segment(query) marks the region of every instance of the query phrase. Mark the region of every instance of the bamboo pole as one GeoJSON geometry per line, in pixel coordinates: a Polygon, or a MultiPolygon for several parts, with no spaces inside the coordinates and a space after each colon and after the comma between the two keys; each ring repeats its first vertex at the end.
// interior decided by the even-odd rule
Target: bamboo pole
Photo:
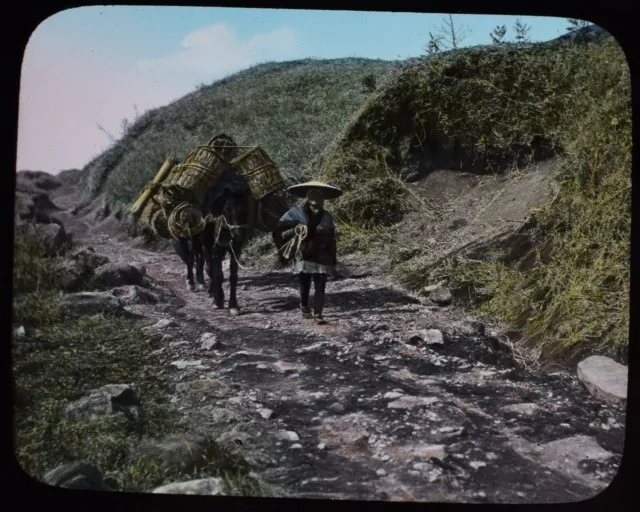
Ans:
{"type": "Polygon", "coordinates": [[[137,217],[142,211],[149,197],[156,193],[160,185],[171,171],[173,167],[174,156],[170,154],[166,159],[162,166],[156,175],[153,181],[144,191],[132,206],[130,210],[131,214],[137,217]]]}

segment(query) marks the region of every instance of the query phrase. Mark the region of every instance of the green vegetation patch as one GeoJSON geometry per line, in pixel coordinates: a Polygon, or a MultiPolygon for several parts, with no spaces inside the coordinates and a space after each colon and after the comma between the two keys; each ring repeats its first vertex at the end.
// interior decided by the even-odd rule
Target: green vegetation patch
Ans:
{"type": "MultiPolygon", "coordinates": [[[[495,257],[484,261],[452,260],[435,262],[425,258],[404,263],[396,267],[396,276],[415,286],[430,284],[431,279],[447,278],[457,286],[470,285],[482,290],[478,311],[523,330],[523,342],[534,342],[548,357],[591,352],[605,353],[624,361],[628,344],[631,177],[631,93],[629,71],[623,51],[613,39],[600,44],[575,45],[567,44],[523,54],[522,72],[532,83],[535,75],[539,83],[519,87],[521,91],[530,95],[528,108],[517,111],[519,116],[505,118],[505,122],[513,121],[516,126],[535,126],[539,141],[563,156],[557,179],[560,190],[553,200],[533,215],[528,233],[536,243],[532,253],[536,263],[528,270],[517,270],[503,264],[495,257]],[[540,61],[531,55],[547,56],[540,61]]],[[[515,145],[502,146],[501,138],[494,138],[489,146],[492,154],[507,155],[506,149],[515,145]]],[[[534,130],[517,129],[518,140],[527,132],[530,147],[534,130]]],[[[481,112],[489,102],[484,100],[468,111],[481,112]]],[[[468,130],[481,140],[485,133],[468,130]]],[[[510,76],[519,78],[523,75],[514,71],[510,76]]]]}

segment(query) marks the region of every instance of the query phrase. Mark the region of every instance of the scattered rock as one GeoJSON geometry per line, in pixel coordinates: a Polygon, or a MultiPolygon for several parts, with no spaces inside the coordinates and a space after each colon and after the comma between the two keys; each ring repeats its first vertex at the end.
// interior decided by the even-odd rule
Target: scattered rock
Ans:
{"type": "Polygon", "coordinates": [[[215,334],[211,333],[204,333],[199,339],[198,343],[200,343],[202,350],[210,350],[221,347],[221,343],[218,340],[215,334]]]}
{"type": "Polygon", "coordinates": [[[440,345],[444,343],[443,335],[441,331],[436,329],[430,329],[426,330],[413,331],[409,334],[407,343],[411,345],[417,345],[423,342],[428,345],[440,344],[440,345]]]}
{"type": "Polygon", "coordinates": [[[440,433],[440,440],[446,440],[454,438],[463,434],[464,430],[464,427],[443,427],[436,430],[439,435],[440,433]]]}
{"type": "Polygon", "coordinates": [[[146,330],[150,330],[161,331],[170,327],[177,327],[178,323],[174,320],[170,318],[163,318],[156,323],[150,326],[143,328],[146,330]]]}
{"type": "Polygon", "coordinates": [[[226,387],[223,383],[217,380],[213,379],[201,379],[197,380],[179,383],[176,386],[176,392],[182,392],[203,391],[215,389],[225,389],[226,387]]]}
{"type": "Polygon", "coordinates": [[[277,438],[281,440],[288,441],[299,441],[299,437],[297,433],[292,431],[278,431],[276,435],[277,438]]]}
{"type": "Polygon", "coordinates": [[[320,450],[324,450],[326,447],[326,443],[322,442],[318,444],[317,447],[320,450]]]}
{"type": "Polygon", "coordinates": [[[306,366],[304,365],[294,363],[290,363],[282,361],[278,361],[269,365],[272,369],[280,373],[284,373],[294,371],[300,371],[306,369],[306,366]]]}
{"type": "Polygon", "coordinates": [[[43,476],[43,482],[49,485],[71,489],[107,491],[113,490],[104,482],[103,476],[99,470],[91,464],[74,462],[76,463],[63,464],[43,476]]]}
{"type": "Polygon", "coordinates": [[[378,469],[376,472],[377,475],[383,477],[381,476],[386,476],[386,472],[385,470],[381,468],[382,469],[378,469]]]}
{"type": "Polygon", "coordinates": [[[110,288],[128,285],[137,285],[139,286],[144,284],[144,275],[141,270],[129,264],[108,263],[96,269],[92,284],[97,288],[110,288]]]}
{"type": "Polygon", "coordinates": [[[408,409],[410,410],[418,407],[422,407],[432,405],[438,401],[435,397],[423,397],[405,396],[395,401],[388,404],[387,407],[393,409],[408,409]]]}
{"type": "Polygon", "coordinates": [[[65,258],[61,258],[59,263],[60,273],[58,279],[60,289],[67,292],[74,292],[82,290],[90,281],[93,275],[93,268],[81,260],[65,258]]]}
{"type": "Polygon", "coordinates": [[[296,444],[291,445],[291,449],[302,449],[302,445],[298,443],[294,443],[296,444]]]}
{"type": "Polygon", "coordinates": [[[71,241],[71,236],[67,234],[64,228],[61,224],[53,223],[49,223],[45,224],[35,224],[33,227],[37,236],[42,240],[42,247],[43,251],[46,256],[52,256],[67,248],[71,241]]]}
{"type": "Polygon", "coordinates": [[[267,419],[267,420],[271,418],[273,414],[273,411],[269,409],[265,408],[259,408],[257,412],[259,413],[262,418],[267,419]]]}
{"type": "Polygon", "coordinates": [[[147,289],[134,285],[130,285],[111,289],[111,293],[122,301],[125,305],[140,304],[156,304],[160,301],[159,297],[147,289]]]}
{"type": "Polygon", "coordinates": [[[237,424],[240,419],[240,415],[236,412],[229,409],[221,408],[217,408],[212,410],[210,416],[210,420],[213,424],[217,425],[222,426],[233,424],[237,424]]]}
{"type": "Polygon", "coordinates": [[[177,469],[184,471],[193,471],[194,468],[201,464],[203,456],[207,456],[208,444],[205,438],[199,435],[190,433],[186,434],[175,434],[168,436],[160,441],[150,440],[142,442],[134,451],[134,460],[140,457],[146,461],[155,463],[166,468],[177,469]]]}
{"type": "Polygon", "coordinates": [[[432,302],[440,306],[446,306],[451,304],[453,300],[453,296],[450,290],[444,286],[444,282],[442,282],[437,284],[426,287],[422,289],[422,294],[427,295],[432,302]]]}
{"type": "Polygon", "coordinates": [[[87,267],[94,269],[106,264],[109,262],[109,258],[101,254],[97,254],[92,247],[83,247],[74,251],[70,254],[70,258],[76,261],[80,262],[87,267]]]}
{"type": "Polygon", "coordinates": [[[109,293],[105,292],[79,292],[63,296],[61,303],[71,315],[81,316],[85,315],[108,314],[119,315],[124,313],[123,305],[120,300],[109,293]]]}
{"type": "Polygon", "coordinates": [[[65,416],[70,419],[86,419],[95,420],[110,414],[119,413],[123,414],[128,418],[134,420],[138,419],[139,413],[140,402],[133,385],[127,384],[115,384],[104,386],[95,390],[90,391],[87,395],[67,405],[64,411],[65,416]]]}
{"type": "Polygon", "coordinates": [[[343,412],[345,408],[344,405],[338,402],[336,402],[328,406],[328,409],[334,412],[343,412]]]}
{"type": "Polygon", "coordinates": [[[198,495],[222,495],[224,491],[223,479],[212,477],[208,478],[175,483],[164,485],[153,490],[152,493],[161,494],[175,494],[198,495]]]}
{"type": "Polygon", "coordinates": [[[513,404],[502,407],[501,410],[505,413],[512,413],[520,415],[531,416],[538,412],[540,408],[537,404],[531,403],[522,403],[518,404],[513,404]]]}
{"type": "Polygon", "coordinates": [[[566,474],[580,478],[585,478],[585,474],[580,469],[580,462],[586,459],[592,461],[605,462],[615,455],[601,447],[592,437],[584,436],[573,436],[548,443],[540,447],[539,457],[541,461],[550,467],[566,474]]]}
{"type": "Polygon", "coordinates": [[[296,354],[302,354],[312,352],[318,350],[327,345],[329,345],[329,342],[326,342],[322,341],[306,347],[302,347],[298,349],[294,350],[296,354]]]}
{"type": "Polygon", "coordinates": [[[486,467],[486,462],[480,461],[473,461],[468,464],[472,467],[472,468],[477,470],[478,469],[482,467],[486,467]]]}
{"type": "Polygon", "coordinates": [[[398,398],[404,396],[404,394],[400,392],[396,392],[394,391],[385,393],[383,398],[388,399],[393,399],[398,398]]]}
{"type": "Polygon", "coordinates": [[[17,337],[24,337],[26,333],[25,328],[24,326],[20,326],[14,331],[14,335],[17,337]]]}
{"type": "Polygon", "coordinates": [[[417,445],[411,445],[403,447],[400,451],[411,457],[427,459],[435,458],[441,460],[443,460],[446,456],[445,445],[427,445],[419,444],[417,445]]]}
{"type": "Polygon", "coordinates": [[[454,219],[448,226],[450,230],[454,231],[458,229],[467,225],[468,225],[468,221],[466,219],[462,218],[457,218],[459,219],[454,219]]]}
{"type": "Polygon", "coordinates": [[[201,360],[188,361],[184,360],[178,360],[169,364],[176,367],[178,370],[182,370],[186,368],[206,369],[201,360]]]}
{"type": "Polygon", "coordinates": [[[628,368],[607,357],[601,356],[592,356],[578,363],[577,371],[579,380],[584,384],[591,394],[599,398],[612,402],[625,402],[627,398],[628,374],[628,368]]]}

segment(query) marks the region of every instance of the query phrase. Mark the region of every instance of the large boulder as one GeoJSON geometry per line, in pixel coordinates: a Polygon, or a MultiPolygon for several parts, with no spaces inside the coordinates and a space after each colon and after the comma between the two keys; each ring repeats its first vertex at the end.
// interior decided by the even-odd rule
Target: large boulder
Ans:
{"type": "Polygon", "coordinates": [[[628,368],[607,357],[601,356],[592,356],[578,363],[577,369],[578,377],[592,395],[607,401],[620,403],[625,402],[627,398],[628,376],[628,368]]]}
{"type": "Polygon", "coordinates": [[[109,263],[97,268],[92,283],[96,288],[103,289],[111,288],[130,285],[135,285],[140,286],[145,284],[144,275],[143,270],[135,266],[129,264],[109,263]]]}
{"type": "Polygon", "coordinates": [[[42,171],[36,171],[24,170],[18,172],[16,176],[16,188],[29,188],[45,190],[53,190],[62,186],[62,182],[55,176],[42,171]]]}
{"type": "Polygon", "coordinates": [[[182,482],[178,482],[164,485],[153,490],[152,493],[161,494],[176,494],[199,495],[218,495],[223,494],[223,480],[219,478],[210,477],[212,478],[207,478],[182,482]]]}
{"type": "Polygon", "coordinates": [[[115,296],[107,292],[79,292],[63,296],[61,303],[70,314],[76,316],[89,316],[99,314],[123,315],[125,311],[122,302],[115,296]]]}
{"type": "Polygon", "coordinates": [[[66,232],[62,223],[57,223],[50,222],[46,223],[27,223],[16,225],[16,236],[34,237],[44,256],[54,256],[65,251],[71,247],[72,243],[72,236],[66,232]]]}
{"type": "Polygon", "coordinates": [[[95,466],[86,463],[78,462],[64,464],[47,473],[43,478],[43,482],[49,485],[71,489],[112,491],[111,488],[105,484],[102,474],[95,466]]]}
{"type": "Polygon", "coordinates": [[[46,192],[29,192],[16,190],[15,199],[15,212],[18,220],[34,220],[37,222],[44,222],[55,221],[47,212],[61,210],[58,206],[53,203],[46,192]]]}
{"type": "Polygon", "coordinates": [[[59,282],[60,287],[63,291],[72,292],[78,291],[88,286],[93,278],[95,269],[109,262],[107,257],[96,253],[91,247],[78,249],[61,261],[59,267],[61,271],[59,282]]]}
{"type": "Polygon", "coordinates": [[[64,410],[65,417],[69,419],[82,419],[97,420],[109,415],[119,413],[132,420],[136,420],[139,416],[140,401],[134,386],[130,384],[111,384],[91,391],[81,398],[67,405],[64,410]]]}
{"type": "Polygon", "coordinates": [[[61,225],[52,223],[48,224],[36,224],[35,228],[37,233],[43,239],[43,249],[47,255],[52,255],[62,251],[70,240],[70,238],[65,231],[64,227],[61,225]]]}

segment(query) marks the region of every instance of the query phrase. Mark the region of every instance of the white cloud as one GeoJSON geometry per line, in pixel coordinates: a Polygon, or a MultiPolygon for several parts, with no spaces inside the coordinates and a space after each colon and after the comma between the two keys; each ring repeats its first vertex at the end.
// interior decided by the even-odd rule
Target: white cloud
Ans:
{"type": "Polygon", "coordinates": [[[202,28],[187,35],[182,41],[183,50],[177,51],[160,58],[142,60],[138,62],[139,68],[157,76],[165,74],[188,73],[204,80],[214,80],[261,62],[284,60],[294,58],[297,52],[296,35],[292,29],[286,27],[256,35],[243,42],[237,39],[234,28],[227,24],[219,23],[202,28]]]}
{"type": "Polygon", "coordinates": [[[296,51],[295,32],[285,28],[257,35],[244,42],[239,42],[232,27],[224,24],[216,24],[188,34],[182,41],[183,49],[158,59],[139,61],[122,59],[113,60],[91,48],[67,48],[34,38],[28,45],[24,60],[21,80],[18,154],[17,169],[30,169],[56,173],[63,169],[83,167],[90,159],[104,150],[110,141],[97,127],[97,122],[114,135],[120,135],[120,123],[123,118],[133,119],[135,103],[140,112],[166,104],[191,91],[198,82],[214,80],[260,62],[293,58],[296,51]]]}

